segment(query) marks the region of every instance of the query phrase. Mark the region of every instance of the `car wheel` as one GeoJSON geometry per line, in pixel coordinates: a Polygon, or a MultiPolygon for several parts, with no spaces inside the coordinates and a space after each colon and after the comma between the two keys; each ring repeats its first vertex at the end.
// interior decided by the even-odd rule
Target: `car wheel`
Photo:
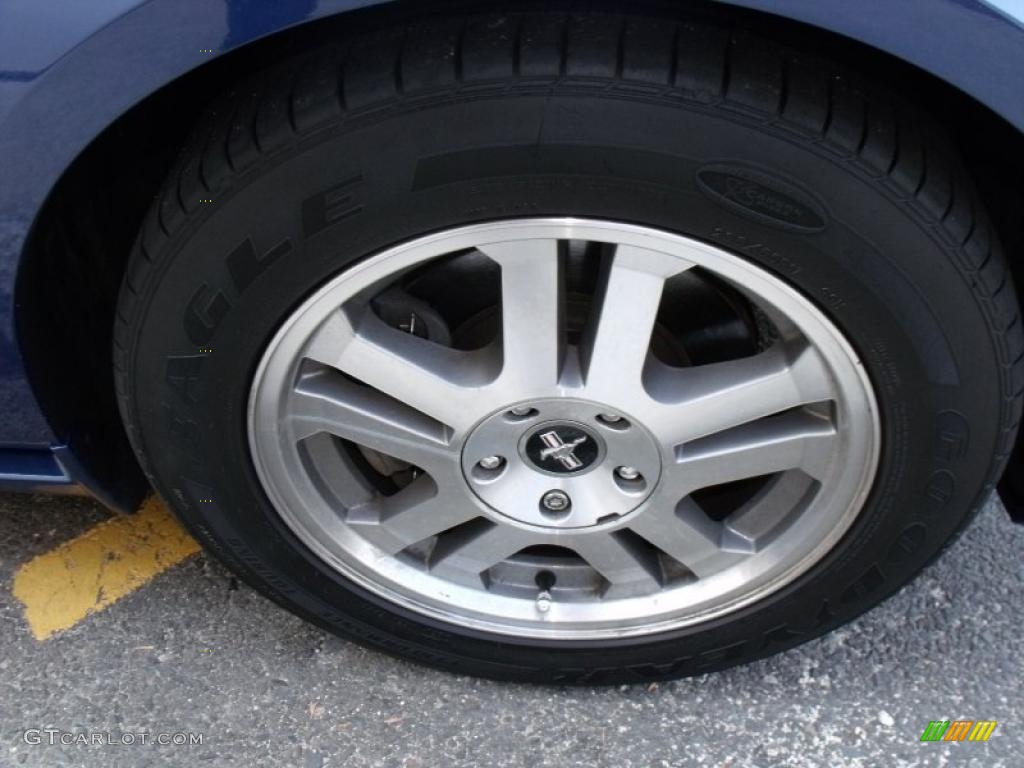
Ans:
{"type": "Polygon", "coordinates": [[[447,668],[509,680],[615,682],[706,672],[780,651],[849,620],[898,589],[946,545],[991,492],[1013,440],[1019,413],[1022,335],[1007,267],[964,172],[936,126],[897,97],[837,66],[740,30],[658,16],[542,13],[445,18],[368,31],[263,72],[211,107],[147,218],[123,283],[115,335],[116,374],[125,426],[154,486],[201,541],[258,589],[300,615],[353,640],[447,668]]]}

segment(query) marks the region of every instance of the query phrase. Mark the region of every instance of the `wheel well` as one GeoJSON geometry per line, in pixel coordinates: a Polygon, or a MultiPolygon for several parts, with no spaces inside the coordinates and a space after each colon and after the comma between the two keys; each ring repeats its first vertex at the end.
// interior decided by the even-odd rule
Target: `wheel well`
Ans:
{"type": "MultiPolygon", "coordinates": [[[[287,57],[365,27],[430,16],[440,9],[466,8],[467,3],[417,2],[411,11],[402,3],[372,7],[288,29],[225,55],[185,75],[148,97],[112,124],[80,154],[56,184],[35,221],[25,246],[16,286],[16,326],[31,385],[57,438],[68,443],[87,474],[122,506],[131,507],[147,487],[123,430],[116,404],[112,371],[111,335],[119,285],[139,224],[197,119],[208,103],[236,82],[287,57]]],[[[791,46],[836,60],[909,94],[950,131],[994,220],[1008,253],[1024,249],[1024,226],[1019,215],[1024,206],[1024,135],[981,104],[941,80],[873,48],[800,23],[716,3],[687,5],[686,13],[709,16],[724,23],[750,26],[791,46]]],[[[656,2],[644,7],[678,13],[678,5],[656,2]]],[[[1022,266],[1010,258],[1018,281],[1022,266]]],[[[476,2],[468,8],[485,11],[488,5],[476,2]]],[[[550,11],[553,3],[536,4],[550,11]]]]}

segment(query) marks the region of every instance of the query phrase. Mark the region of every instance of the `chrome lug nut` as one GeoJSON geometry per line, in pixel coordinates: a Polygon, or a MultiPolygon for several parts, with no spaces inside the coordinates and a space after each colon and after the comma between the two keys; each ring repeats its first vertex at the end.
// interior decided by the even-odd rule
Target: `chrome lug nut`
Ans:
{"type": "Polygon", "coordinates": [[[622,418],[620,415],[612,413],[602,413],[598,415],[598,419],[604,422],[609,423],[616,423],[622,420],[622,418]]]}
{"type": "Polygon", "coordinates": [[[523,406],[510,409],[510,413],[515,416],[525,416],[530,414],[534,410],[528,406],[523,406]]]}
{"type": "Polygon", "coordinates": [[[481,468],[487,470],[495,470],[502,466],[504,460],[501,456],[493,455],[480,459],[478,463],[481,468]]]}
{"type": "Polygon", "coordinates": [[[544,494],[541,500],[542,507],[547,510],[553,512],[562,512],[566,510],[570,507],[571,503],[570,497],[564,492],[559,490],[551,490],[544,494]]]}
{"type": "Polygon", "coordinates": [[[618,477],[627,481],[634,481],[640,478],[641,474],[636,468],[629,466],[620,466],[615,471],[618,477]]]}

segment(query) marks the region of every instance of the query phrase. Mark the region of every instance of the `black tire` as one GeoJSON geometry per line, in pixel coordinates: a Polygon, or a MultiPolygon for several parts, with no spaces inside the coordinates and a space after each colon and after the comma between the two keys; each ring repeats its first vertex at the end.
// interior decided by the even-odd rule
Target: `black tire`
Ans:
{"type": "Polygon", "coordinates": [[[150,481],[202,543],[259,590],[294,612],[344,637],[433,665],[494,678],[575,683],[667,678],[714,670],[776,653],[849,621],[905,584],[948,544],[990,494],[1013,444],[1019,416],[1024,340],[1007,265],[966,174],[937,126],[891,95],[836,66],[738,29],[661,17],[542,12],[457,17],[373,31],[275,67],[211,107],[143,225],[122,287],[114,340],[118,391],[125,424],[150,481]],[[528,214],[591,216],[645,224],[705,240],[770,269],[816,302],[857,346],[881,401],[883,451],[876,485],[861,515],[836,548],[801,578],[765,599],[721,619],[653,636],[593,642],[522,641],[439,623],[373,597],[318,560],[285,527],[263,494],[248,453],[244,414],[252,371],[281,319],[325,280],[371,252],[442,227],[528,214]],[[697,172],[714,165],[747,192],[734,195],[697,172]]]}

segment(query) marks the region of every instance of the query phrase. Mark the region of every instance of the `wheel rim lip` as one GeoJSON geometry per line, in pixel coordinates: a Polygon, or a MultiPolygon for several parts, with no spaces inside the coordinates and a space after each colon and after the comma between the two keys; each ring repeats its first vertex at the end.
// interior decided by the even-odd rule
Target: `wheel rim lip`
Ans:
{"type": "MultiPolygon", "coordinates": [[[[547,217],[496,221],[452,228],[417,238],[372,255],[326,282],[286,319],[267,346],[252,379],[246,419],[251,457],[263,489],[283,521],[316,556],[348,579],[385,600],[447,624],[500,634],[540,639],[593,640],[647,635],[692,625],[731,613],[781,589],[828,555],[853,523],[872,489],[881,450],[879,411],[870,379],[854,348],[822,311],[791,286],[764,269],[726,251],[682,235],[639,225],[605,220],[547,217]],[[542,619],[523,613],[499,617],[463,608],[452,609],[452,597],[480,600],[480,590],[447,581],[411,594],[389,581],[391,574],[360,569],[359,564],[375,558],[375,547],[350,529],[349,548],[341,555],[333,545],[338,537],[323,529],[315,536],[282,494],[296,492],[294,475],[274,473],[266,462],[264,436],[275,431],[267,428],[267,375],[289,365],[273,355],[287,335],[316,328],[321,320],[311,321],[311,313],[343,285],[358,284],[363,288],[347,291],[347,297],[420,263],[460,249],[533,237],[578,239],[631,244],[665,252],[681,248],[689,254],[687,258],[732,283],[750,287],[745,277],[771,285],[776,297],[783,296],[814,322],[809,332],[803,323],[794,321],[815,347],[820,348],[816,334],[828,332],[827,338],[856,376],[863,401],[860,472],[855,492],[814,547],[752,588],[709,604],[653,616],[647,622],[626,624],[618,617],[602,622],[584,622],[572,606],[563,606],[558,624],[549,613],[542,619]],[[694,252],[705,258],[693,259],[694,252]]],[[[619,599],[616,604],[630,614],[630,605],[646,603],[659,594],[619,599]]],[[[734,582],[738,576],[729,569],[706,579],[708,583],[728,574],[734,582]]],[[[483,517],[494,511],[474,498],[483,517]]],[[[532,603],[524,599],[500,596],[495,600],[532,603]]],[[[656,502],[657,494],[650,494],[640,507],[656,502]]],[[[278,417],[278,404],[272,402],[269,412],[278,417]]],[[[349,528],[339,518],[332,527],[349,528]]],[[[391,556],[389,565],[399,562],[391,556]]]]}

